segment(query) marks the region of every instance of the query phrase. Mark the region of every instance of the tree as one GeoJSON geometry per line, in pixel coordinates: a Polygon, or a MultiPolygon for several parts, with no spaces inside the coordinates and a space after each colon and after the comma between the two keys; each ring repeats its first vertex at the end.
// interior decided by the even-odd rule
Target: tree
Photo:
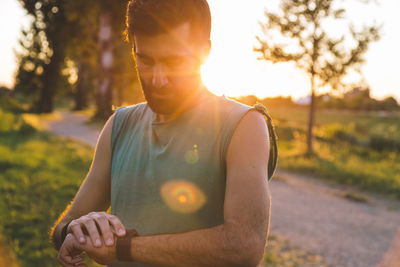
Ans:
{"type": "Polygon", "coordinates": [[[75,109],[79,109],[87,105],[88,88],[93,84],[97,89],[95,93],[96,112],[94,117],[98,119],[106,119],[111,115],[113,102],[120,106],[127,96],[132,96],[129,100],[141,99],[141,97],[134,66],[132,61],[131,50],[128,43],[124,42],[123,32],[125,27],[125,13],[128,0],[108,1],[89,0],[84,2],[74,1],[65,2],[69,24],[76,25],[69,27],[75,30],[71,33],[72,38],[69,43],[67,51],[67,55],[75,64],[77,68],[78,76],[75,93],[75,109]]]}
{"type": "MultiPolygon", "coordinates": [[[[376,25],[369,26],[363,25],[360,30],[350,22],[345,23],[348,32],[338,37],[327,30],[326,24],[333,22],[345,22],[346,16],[346,10],[336,5],[339,1],[331,0],[281,0],[280,13],[265,11],[266,23],[260,23],[263,31],[263,37],[257,36],[259,47],[254,47],[254,51],[260,54],[259,60],[268,60],[273,63],[284,62],[294,62],[298,68],[309,74],[311,93],[311,98],[307,139],[308,155],[313,154],[313,130],[316,101],[316,89],[325,86],[337,88],[343,85],[342,79],[351,71],[361,72],[360,68],[364,60],[364,54],[368,49],[371,42],[376,41],[380,38],[380,27],[376,25]]],[[[368,0],[362,2],[369,2],[368,0]]]]}
{"type": "Polygon", "coordinates": [[[384,110],[390,111],[394,110],[398,110],[399,109],[399,105],[394,97],[390,96],[387,97],[381,101],[381,109],[384,110]]]}
{"type": "Polygon", "coordinates": [[[24,31],[20,43],[22,51],[19,55],[19,68],[16,80],[15,91],[28,96],[33,103],[32,110],[38,112],[52,112],[54,98],[64,94],[63,88],[68,87],[68,96],[73,96],[75,101],[74,109],[79,110],[87,107],[94,98],[97,107],[95,117],[105,120],[111,113],[114,95],[118,98],[117,104],[121,105],[128,97],[128,102],[136,102],[142,100],[134,66],[132,61],[131,50],[128,43],[124,42],[123,32],[125,25],[125,12],[128,0],[100,1],[96,0],[78,1],[48,0],[19,0],[23,7],[33,18],[30,28],[24,31]],[[77,78],[75,85],[68,84],[62,70],[76,68],[77,78]]]}
{"type": "Polygon", "coordinates": [[[28,31],[23,32],[24,36],[20,43],[24,51],[20,56],[20,64],[19,71],[17,75],[17,90],[21,89],[26,86],[30,89],[35,91],[36,97],[33,108],[33,110],[39,113],[43,112],[47,113],[53,111],[53,100],[58,83],[62,81],[61,70],[64,60],[65,44],[64,27],[66,20],[62,0],[19,0],[23,7],[34,18],[31,27],[28,31]]]}
{"type": "Polygon", "coordinates": [[[67,1],[64,3],[67,20],[68,29],[66,43],[66,58],[72,62],[72,66],[76,68],[77,80],[73,87],[74,110],[81,110],[86,108],[90,105],[90,100],[94,94],[96,86],[97,76],[97,68],[98,48],[97,44],[98,26],[99,4],[92,0],[85,1],[67,1]]]}

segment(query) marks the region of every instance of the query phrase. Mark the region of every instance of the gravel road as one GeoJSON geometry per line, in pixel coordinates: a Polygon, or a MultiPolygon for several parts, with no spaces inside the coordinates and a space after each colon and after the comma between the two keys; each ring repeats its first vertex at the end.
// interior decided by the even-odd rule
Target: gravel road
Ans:
{"type": "MultiPolygon", "coordinates": [[[[272,199],[271,222],[270,231],[287,238],[293,243],[308,251],[319,255],[334,266],[353,267],[372,267],[378,264],[391,243],[400,224],[400,202],[390,202],[376,196],[362,194],[367,196],[368,202],[357,202],[343,197],[344,192],[351,192],[350,189],[323,182],[319,180],[282,171],[278,171],[270,184],[272,199]]],[[[50,130],[60,135],[74,138],[90,145],[95,146],[99,132],[85,124],[87,117],[83,115],[78,115],[65,112],[60,112],[63,118],[62,120],[49,123],[50,130]]]]}
{"type": "Polygon", "coordinates": [[[89,119],[86,115],[65,112],[55,111],[64,119],[54,121],[50,121],[46,123],[51,131],[61,136],[70,137],[95,147],[100,131],[96,130],[89,126],[84,123],[89,119]]]}
{"type": "Polygon", "coordinates": [[[339,186],[329,185],[317,180],[280,171],[276,174],[281,179],[273,179],[270,184],[272,199],[271,222],[271,232],[281,235],[289,239],[294,243],[307,250],[321,256],[334,266],[355,267],[372,267],[378,264],[387,250],[400,224],[400,210],[398,202],[391,202],[369,195],[366,203],[353,201],[343,197],[346,191],[351,193],[350,189],[346,189],[339,186]]]}

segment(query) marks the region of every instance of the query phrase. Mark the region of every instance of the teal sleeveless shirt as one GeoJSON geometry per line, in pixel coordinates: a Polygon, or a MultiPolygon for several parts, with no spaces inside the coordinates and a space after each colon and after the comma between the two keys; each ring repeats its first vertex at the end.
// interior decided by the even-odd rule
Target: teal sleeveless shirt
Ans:
{"type": "MultiPolygon", "coordinates": [[[[277,156],[276,139],[270,117],[263,106],[250,107],[223,97],[219,97],[205,91],[195,105],[174,119],[163,122],[157,122],[155,113],[144,103],[117,109],[114,119],[111,138],[111,213],[119,217],[126,228],[135,228],[140,235],[150,235],[168,233],[177,233],[216,226],[224,223],[223,210],[226,176],[226,154],[233,133],[241,118],[250,110],[257,109],[266,116],[269,128],[271,149],[267,179],[271,178],[276,166],[277,156]]],[[[110,266],[152,266],[144,263],[114,261],[110,266]]]]}

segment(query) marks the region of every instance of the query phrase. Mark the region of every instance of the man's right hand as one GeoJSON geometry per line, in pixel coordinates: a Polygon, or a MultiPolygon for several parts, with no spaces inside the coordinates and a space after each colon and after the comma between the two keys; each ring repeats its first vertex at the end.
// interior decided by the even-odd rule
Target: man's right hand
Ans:
{"type": "Polygon", "coordinates": [[[90,238],[92,244],[96,247],[101,247],[104,243],[108,246],[114,246],[114,234],[118,236],[124,236],[126,232],[125,227],[117,216],[112,215],[105,212],[91,212],[86,215],[82,216],[79,218],[71,221],[67,229],[67,233],[72,233],[78,241],[83,245],[86,241],[84,231],[86,230],[87,234],[90,238]]]}

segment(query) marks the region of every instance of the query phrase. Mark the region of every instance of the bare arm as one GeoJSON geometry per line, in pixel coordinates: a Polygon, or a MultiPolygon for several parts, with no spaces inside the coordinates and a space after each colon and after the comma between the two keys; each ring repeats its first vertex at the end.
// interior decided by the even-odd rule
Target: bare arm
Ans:
{"type": "Polygon", "coordinates": [[[396,234],[395,234],[394,238],[391,243],[389,248],[385,253],[381,261],[377,266],[378,267],[394,267],[399,266],[400,260],[400,227],[399,227],[396,234]]]}
{"type": "Polygon", "coordinates": [[[197,230],[184,233],[134,237],[131,242],[131,255],[134,260],[158,266],[256,266],[262,258],[269,229],[271,200],[267,178],[267,165],[269,153],[269,142],[268,131],[265,120],[260,113],[252,111],[244,116],[234,133],[227,154],[227,177],[224,210],[224,224],[210,228],[197,230]]]}
{"type": "Polygon", "coordinates": [[[111,150],[110,146],[111,134],[114,116],[113,114],[108,120],[100,134],[96,147],[93,161],[89,171],[72,202],[60,216],[52,229],[50,236],[55,247],[58,251],[61,245],[61,229],[70,221],[81,217],[91,212],[98,211],[106,211],[110,204],[110,166],[111,150]]]}

